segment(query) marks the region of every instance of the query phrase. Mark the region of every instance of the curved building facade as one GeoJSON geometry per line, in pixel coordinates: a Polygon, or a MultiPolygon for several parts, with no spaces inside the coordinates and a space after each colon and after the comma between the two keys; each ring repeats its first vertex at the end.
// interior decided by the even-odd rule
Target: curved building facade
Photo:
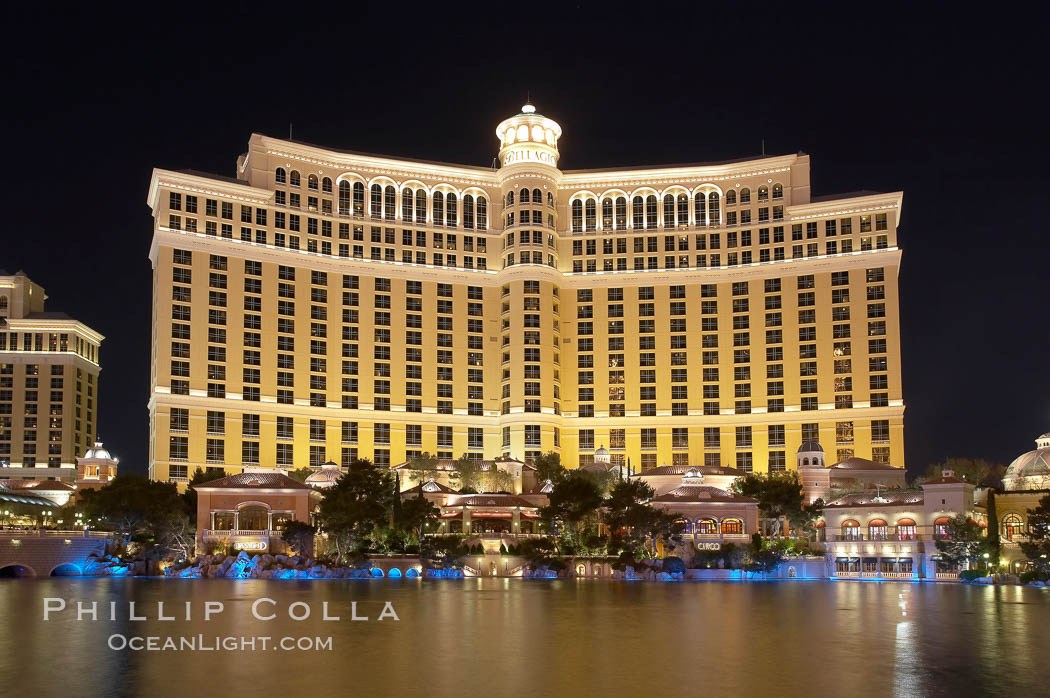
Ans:
{"type": "Polygon", "coordinates": [[[359,154],[253,134],[232,178],[155,169],[147,198],[153,213],[154,318],[150,408],[152,477],[181,481],[199,467],[271,466],[297,468],[366,457],[392,467],[425,450],[442,458],[528,458],[553,449],[569,467],[589,464],[598,447],[609,449],[612,466],[630,461],[634,469],[695,464],[761,471],[794,468],[792,454],[805,439],[835,445],[835,461],[856,456],[903,466],[897,274],[901,255],[896,236],[902,194],[868,192],[817,199],[810,196],[808,155],[796,154],[713,164],[575,171],[559,169],[560,126],[528,105],[498,126],[498,167],[473,167],[359,154]]]}

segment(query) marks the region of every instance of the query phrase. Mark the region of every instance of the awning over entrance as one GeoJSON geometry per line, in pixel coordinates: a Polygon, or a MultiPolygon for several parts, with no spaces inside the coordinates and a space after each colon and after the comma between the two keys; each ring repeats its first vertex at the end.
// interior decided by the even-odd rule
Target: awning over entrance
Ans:
{"type": "Polygon", "coordinates": [[[0,492],[0,501],[11,503],[31,505],[48,508],[60,508],[57,503],[47,498],[39,496],[31,495],[14,494],[9,491],[5,490],[0,492]]]}

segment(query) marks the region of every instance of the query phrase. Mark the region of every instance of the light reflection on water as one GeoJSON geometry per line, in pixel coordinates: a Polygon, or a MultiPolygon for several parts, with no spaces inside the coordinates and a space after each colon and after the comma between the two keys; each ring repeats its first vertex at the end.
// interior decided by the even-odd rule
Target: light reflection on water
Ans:
{"type": "Polygon", "coordinates": [[[273,582],[253,580],[55,579],[0,581],[0,686],[17,685],[24,695],[203,695],[251,688],[269,695],[346,694],[355,695],[607,696],[788,695],[909,696],[991,694],[1035,695],[1042,690],[1047,670],[1040,657],[1050,645],[1050,590],[901,583],[799,582],[767,583],[631,583],[502,579],[273,582]],[[116,652],[105,646],[112,633],[156,635],[332,636],[332,652],[116,652]],[[99,601],[101,618],[108,618],[108,601],[117,601],[119,620],[77,621],[71,610],[43,623],[43,597],[99,601]],[[358,601],[358,613],[375,618],[386,600],[392,601],[401,621],[350,623],[349,601],[358,601]],[[251,617],[251,602],[263,595],[277,600],[278,620],[263,622],[251,617]],[[300,623],[288,619],[286,609],[294,601],[309,601],[314,617],[300,623]],[[208,623],[201,621],[204,601],[224,600],[227,610],[208,623]],[[144,622],[127,621],[128,600],[150,617],[144,622]],[[177,621],[156,621],[157,600],[177,616],[177,621]],[[322,600],[342,622],[320,621],[322,600]],[[184,601],[191,601],[195,620],[182,620],[184,601]]]}

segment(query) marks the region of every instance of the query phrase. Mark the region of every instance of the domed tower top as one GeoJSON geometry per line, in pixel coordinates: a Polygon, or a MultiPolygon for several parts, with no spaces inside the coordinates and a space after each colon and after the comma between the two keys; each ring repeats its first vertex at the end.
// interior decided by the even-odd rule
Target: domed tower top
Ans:
{"type": "Polygon", "coordinates": [[[1050,432],[1043,434],[1036,439],[1036,449],[1025,453],[1017,457],[1007,468],[1003,478],[1004,489],[1009,491],[1045,489],[1050,482],[1050,432]]]}
{"type": "Polygon", "coordinates": [[[824,461],[824,450],[818,441],[814,439],[807,439],[802,442],[797,452],[797,465],[799,469],[810,468],[823,468],[825,464],[824,461]]]}
{"type": "Polygon", "coordinates": [[[559,156],[557,144],[562,132],[561,127],[554,121],[538,113],[532,104],[524,104],[520,113],[501,122],[495,131],[500,143],[499,159],[502,168],[521,163],[540,164],[556,168],[559,156]]]}

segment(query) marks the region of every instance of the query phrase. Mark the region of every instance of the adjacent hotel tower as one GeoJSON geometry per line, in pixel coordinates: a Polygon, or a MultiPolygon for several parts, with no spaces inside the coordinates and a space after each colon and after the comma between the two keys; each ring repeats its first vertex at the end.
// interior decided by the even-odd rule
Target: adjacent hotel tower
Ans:
{"type": "Polygon", "coordinates": [[[37,479],[76,480],[77,459],[92,445],[96,433],[101,341],[105,338],[90,327],[62,312],[45,311],[46,293],[22,271],[13,274],[0,270],[0,480],[37,479]]]}
{"type": "Polygon", "coordinates": [[[565,171],[558,168],[561,127],[529,105],[497,127],[499,167],[476,167],[366,155],[253,134],[232,178],[155,169],[147,197],[154,216],[150,472],[157,479],[185,480],[199,466],[239,471],[245,464],[297,468],[364,457],[393,466],[424,450],[442,457],[529,458],[554,449],[568,466],[587,465],[600,445],[610,449],[612,464],[630,462],[635,471],[663,465],[716,464],[758,471],[795,468],[795,452],[804,440],[819,440],[831,462],[857,456],[904,467],[897,288],[901,192],[811,197],[808,155],[771,156],[717,164],[565,171]]]}

